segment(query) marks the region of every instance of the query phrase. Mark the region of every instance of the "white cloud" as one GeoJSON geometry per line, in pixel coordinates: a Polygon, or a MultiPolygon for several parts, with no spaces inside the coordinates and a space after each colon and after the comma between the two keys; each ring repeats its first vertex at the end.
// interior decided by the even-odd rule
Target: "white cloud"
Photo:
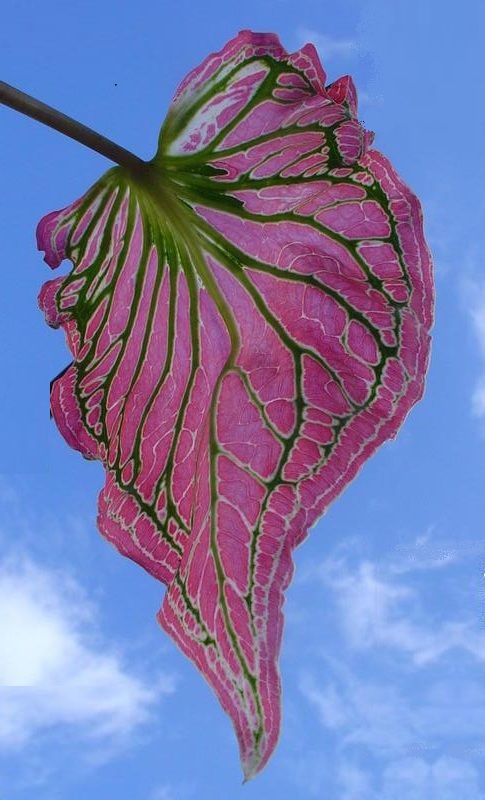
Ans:
{"type": "Polygon", "coordinates": [[[467,309],[471,322],[476,341],[478,345],[480,357],[482,362],[482,373],[478,380],[473,392],[471,400],[472,412],[475,417],[481,418],[485,418],[485,282],[468,281],[464,287],[464,292],[467,309]]]}
{"type": "Polygon", "coordinates": [[[396,687],[369,681],[359,681],[351,671],[341,665],[334,665],[333,671],[328,660],[325,679],[316,679],[313,673],[307,673],[302,676],[300,683],[300,690],[308,702],[313,706],[321,723],[325,729],[333,729],[337,733],[339,745],[343,750],[352,745],[361,745],[375,753],[388,756],[401,754],[419,738],[413,723],[412,712],[396,687]]]}
{"type": "Polygon", "coordinates": [[[151,795],[150,800],[175,800],[174,794],[171,789],[168,785],[164,785],[157,788],[151,795]]]}
{"type": "Polygon", "coordinates": [[[306,698],[315,709],[322,723],[326,728],[333,729],[341,727],[348,721],[348,710],[343,706],[341,697],[337,689],[332,683],[328,683],[324,689],[320,688],[314,678],[308,673],[304,673],[300,681],[300,690],[306,698]]]}
{"type": "MultiPolygon", "coordinates": [[[[483,722],[485,715],[485,691],[481,677],[485,652],[485,638],[480,619],[463,619],[450,599],[451,614],[445,616],[440,608],[428,608],[423,598],[440,595],[443,590],[436,578],[443,575],[443,567],[459,569],[461,559],[449,557],[445,561],[432,545],[431,530],[416,541],[422,550],[416,560],[403,562],[402,553],[394,552],[377,562],[362,558],[351,567],[352,548],[345,543],[319,567],[310,568],[305,577],[319,580],[328,589],[328,602],[322,604],[329,620],[328,606],[336,608],[333,620],[337,628],[322,645],[321,662],[309,667],[300,677],[299,688],[334,747],[334,775],[342,800],[427,800],[433,796],[444,800],[485,800],[475,761],[485,753],[483,722]]],[[[359,551],[359,543],[353,540],[354,550],[359,551]]]]}
{"type": "Polygon", "coordinates": [[[348,57],[357,53],[357,45],[355,41],[351,39],[341,39],[329,36],[312,29],[300,26],[297,31],[298,46],[302,46],[307,43],[312,43],[318,50],[323,63],[337,56],[344,56],[348,57]]]}
{"type": "Polygon", "coordinates": [[[391,763],[383,772],[382,788],[378,795],[383,800],[394,800],[398,797],[402,800],[428,800],[434,797],[444,800],[484,800],[485,796],[480,792],[478,771],[472,764],[458,759],[443,757],[430,764],[421,759],[405,759],[391,763]]]}
{"type": "MultiPolygon", "coordinates": [[[[382,646],[407,653],[417,666],[435,661],[454,648],[460,648],[480,660],[485,660],[485,633],[469,620],[455,619],[437,623],[426,618],[420,609],[416,590],[396,579],[393,563],[379,567],[370,561],[363,561],[353,570],[341,559],[328,559],[318,572],[328,587],[333,590],[335,601],[340,613],[340,622],[348,643],[355,649],[364,650],[382,646]]],[[[428,562],[428,568],[441,566],[442,562],[428,562]]]]}
{"type": "Polygon", "coordinates": [[[485,795],[480,791],[478,770],[471,764],[459,759],[442,757],[431,763],[419,758],[408,758],[395,760],[384,769],[376,789],[373,785],[371,774],[352,762],[343,762],[340,766],[338,772],[339,783],[342,788],[341,800],[397,800],[429,800],[434,797],[443,800],[485,800],[485,795]]]}
{"type": "Polygon", "coordinates": [[[481,752],[485,743],[483,732],[483,720],[485,713],[485,693],[480,682],[469,678],[462,680],[446,677],[425,680],[410,686],[399,668],[394,669],[392,682],[385,676],[377,678],[378,668],[373,668],[374,679],[361,679],[356,673],[335,659],[326,658],[325,671],[315,678],[316,671],[304,673],[300,680],[300,690],[307,701],[314,709],[321,724],[328,731],[335,731],[342,746],[361,745],[377,754],[393,756],[446,750],[447,755],[470,754],[481,752]]]}
{"type": "Polygon", "coordinates": [[[321,790],[322,786],[327,782],[332,766],[328,759],[327,753],[313,748],[305,748],[304,752],[293,752],[290,758],[286,760],[285,767],[290,778],[304,794],[305,797],[314,796],[320,799],[322,797],[321,790]]]}
{"type": "Polygon", "coordinates": [[[151,709],[163,694],[173,691],[173,680],[167,676],[160,676],[151,684],[126,668],[121,657],[99,634],[96,623],[97,611],[87,600],[80,586],[60,572],[45,568],[29,559],[18,557],[5,560],[0,566],[0,751],[22,749],[49,731],[62,729],[67,735],[74,734],[112,749],[149,719],[151,709]]]}
{"type": "Polygon", "coordinates": [[[338,782],[341,788],[340,796],[342,800],[363,800],[363,798],[370,800],[373,796],[370,777],[366,771],[362,769],[357,765],[349,762],[340,765],[338,769],[338,782]]]}
{"type": "Polygon", "coordinates": [[[189,781],[185,781],[174,785],[166,783],[161,784],[153,789],[149,796],[149,800],[188,800],[193,797],[198,795],[195,785],[189,781]]]}
{"type": "Polygon", "coordinates": [[[474,391],[472,397],[472,412],[474,416],[481,418],[485,417],[485,377],[480,379],[474,391]]]}
{"type": "Polygon", "coordinates": [[[482,285],[476,285],[475,288],[476,291],[475,300],[471,310],[471,314],[475,331],[482,356],[485,360],[485,283],[482,285]]]}

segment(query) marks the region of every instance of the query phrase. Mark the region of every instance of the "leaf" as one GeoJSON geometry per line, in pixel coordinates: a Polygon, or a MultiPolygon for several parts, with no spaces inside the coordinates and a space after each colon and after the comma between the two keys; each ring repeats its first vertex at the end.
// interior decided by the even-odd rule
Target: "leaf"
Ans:
{"type": "Polygon", "coordinates": [[[260,771],[275,747],[280,727],[280,681],[277,663],[283,624],[283,594],[292,576],[292,550],[383,441],[394,436],[412,405],[421,397],[428,359],[432,304],[431,260],[423,236],[421,206],[384,156],[369,147],[373,138],[356,119],[356,91],[348,76],[325,88],[325,75],[312,45],[288,55],[275,35],[243,32],[191,73],[180,86],[161,131],[157,156],[137,175],[118,167],[109,171],[76,203],[41,220],[37,240],[51,268],[67,257],[74,264],[70,274],[45,283],[39,299],[50,326],[64,328],[74,362],[52,383],[51,411],[65,440],[87,458],[101,459],[106,468],[106,483],[99,499],[98,528],[108,540],[169,587],[158,616],[161,625],[205,676],[234,722],[246,777],[260,771]]]}

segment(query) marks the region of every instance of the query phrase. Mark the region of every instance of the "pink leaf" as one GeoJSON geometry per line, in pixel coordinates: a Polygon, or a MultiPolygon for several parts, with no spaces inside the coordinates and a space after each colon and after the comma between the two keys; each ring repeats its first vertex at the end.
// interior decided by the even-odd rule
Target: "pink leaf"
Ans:
{"type": "Polygon", "coordinates": [[[159,615],[160,624],[207,678],[236,727],[246,777],[261,769],[274,749],[280,729],[280,681],[277,663],[283,624],[283,594],[292,576],[292,550],[383,441],[394,436],[412,405],[421,397],[428,358],[433,295],[430,256],[424,240],[420,205],[383,155],[369,148],[372,138],[356,119],[356,91],[348,76],[325,88],[325,75],[312,45],[288,55],[274,35],[243,32],[183,80],[162,128],[158,153],[143,174],[133,175],[118,167],[108,172],[75,204],[40,221],[38,242],[52,268],[68,257],[74,265],[69,275],[44,284],[39,300],[50,326],[63,326],[74,363],[52,385],[52,413],[67,442],[87,457],[103,461],[107,481],[100,495],[98,525],[105,538],[168,586],[159,615]]]}

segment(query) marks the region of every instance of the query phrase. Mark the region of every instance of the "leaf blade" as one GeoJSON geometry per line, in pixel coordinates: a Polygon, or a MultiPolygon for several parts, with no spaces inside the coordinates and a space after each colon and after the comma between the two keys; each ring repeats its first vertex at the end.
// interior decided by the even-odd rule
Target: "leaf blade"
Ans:
{"type": "Polygon", "coordinates": [[[108,479],[100,496],[98,526],[109,541],[169,586],[158,616],[161,625],[208,679],[235,724],[246,778],[263,768],[276,745],[280,723],[280,681],[277,662],[282,632],[284,591],[292,577],[292,549],[382,442],[395,435],[406,414],[422,394],[428,358],[433,294],[430,256],[423,236],[420,204],[381,154],[369,149],[372,138],[356,120],[356,91],[348,76],[325,88],[325,76],[312,46],[288,55],[275,36],[244,31],[182,82],[161,132],[159,151],[145,175],[136,178],[119,169],[111,170],[82,200],[40,222],[38,242],[53,268],[66,256],[75,264],[70,276],[46,283],[40,297],[49,325],[64,327],[75,363],[53,383],[52,412],[66,440],[88,457],[104,461],[108,479]]]}

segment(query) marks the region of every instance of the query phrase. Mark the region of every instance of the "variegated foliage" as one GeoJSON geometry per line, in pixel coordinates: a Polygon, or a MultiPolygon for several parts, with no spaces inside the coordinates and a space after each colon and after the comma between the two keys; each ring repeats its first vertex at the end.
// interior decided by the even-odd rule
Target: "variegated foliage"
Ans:
{"type": "Polygon", "coordinates": [[[423,390],[432,315],[432,280],[419,203],[384,156],[370,148],[372,138],[356,119],[356,93],[348,76],[328,86],[313,45],[288,55],[275,36],[244,31],[196,69],[182,82],[161,131],[158,153],[143,171],[110,170],[75,204],[45,217],[38,226],[38,241],[51,268],[70,258],[72,272],[45,284],[39,299],[51,327],[63,326],[74,363],[52,383],[51,410],[66,441],[85,456],[104,462],[107,481],[100,495],[98,525],[106,539],[168,586],[159,615],[160,624],[207,678],[236,727],[245,774],[249,777],[263,767],[275,746],[280,726],[280,682],[277,664],[283,626],[283,593],[292,576],[292,550],[382,442],[394,435],[423,390]]]}

